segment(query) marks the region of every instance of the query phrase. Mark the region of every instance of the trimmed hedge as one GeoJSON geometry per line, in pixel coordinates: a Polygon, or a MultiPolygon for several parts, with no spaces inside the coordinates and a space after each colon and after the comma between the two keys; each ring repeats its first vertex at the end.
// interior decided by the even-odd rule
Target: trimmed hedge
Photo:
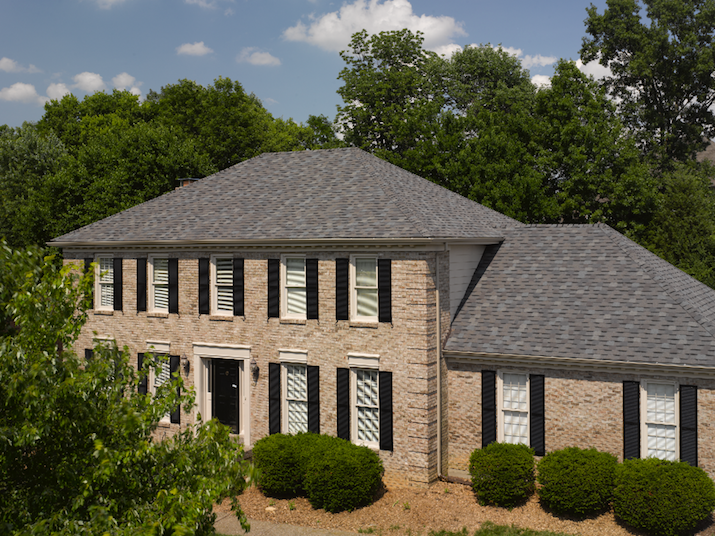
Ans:
{"type": "Polygon", "coordinates": [[[616,515],[630,525],[654,535],[673,536],[692,529],[715,509],[715,484],[701,468],[693,467],[684,462],[672,462],[652,458],[626,460],[616,469],[616,482],[613,504],[616,515]]]}
{"type": "Polygon", "coordinates": [[[308,499],[314,508],[322,508],[330,512],[349,511],[372,502],[380,484],[384,466],[378,455],[367,447],[360,447],[343,440],[338,440],[343,443],[323,452],[322,456],[316,456],[308,463],[305,481],[305,488],[308,499]]]}
{"type": "Polygon", "coordinates": [[[547,454],[537,465],[537,480],[541,486],[538,493],[545,505],[558,513],[582,517],[607,509],[612,498],[615,484],[615,474],[618,463],[616,457],[606,452],[600,452],[594,448],[585,450],[575,447],[570,447],[547,454]]]}
{"type": "Polygon", "coordinates": [[[366,447],[360,447],[344,440],[330,436],[308,433],[294,435],[274,434],[257,441],[253,449],[254,462],[259,474],[258,484],[263,493],[269,496],[287,498],[306,494],[313,507],[334,512],[353,509],[371,502],[380,484],[383,471],[382,462],[377,454],[366,447]]]}
{"type": "Polygon", "coordinates": [[[500,506],[511,507],[526,499],[535,490],[534,455],[534,450],[522,444],[492,443],[485,448],[476,450],[471,454],[469,470],[472,478],[472,486],[478,498],[481,503],[491,503],[500,506]]]}

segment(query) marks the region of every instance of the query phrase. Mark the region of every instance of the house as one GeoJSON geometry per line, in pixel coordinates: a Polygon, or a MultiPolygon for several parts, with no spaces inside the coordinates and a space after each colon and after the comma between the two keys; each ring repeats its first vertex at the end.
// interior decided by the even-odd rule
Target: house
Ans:
{"type": "MultiPolygon", "coordinates": [[[[715,475],[715,292],[606,226],[526,226],[355,148],[265,154],[51,241],[63,250],[65,262],[97,263],[95,306],[76,346],[89,352],[97,340],[112,339],[129,347],[139,369],[148,350],[167,356],[170,371],[180,373],[198,394],[195,411],[167,416],[161,430],[170,434],[198,417],[215,417],[232,428],[248,448],[267,433],[310,431],[337,435],[380,451],[387,485],[427,486],[441,476],[466,476],[470,451],[496,440],[528,443],[540,454],[567,446],[596,447],[621,457],[652,456],[686,460],[715,475]]],[[[148,392],[169,378],[164,373],[139,388],[148,392]]]]}

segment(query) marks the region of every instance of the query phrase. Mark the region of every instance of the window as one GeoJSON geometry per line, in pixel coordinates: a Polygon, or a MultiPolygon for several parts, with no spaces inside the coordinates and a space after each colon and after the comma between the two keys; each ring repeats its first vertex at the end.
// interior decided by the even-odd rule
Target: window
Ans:
{"type": "MultiPolygon", "coordinates": [[[[155,394],[160,387],[167,383],[171,383],[172,375],[176,374],[180,374],[180,356],[169,355],[170,347],[170,343],[163,341],[147,341],[147,353],[139,353],[137,360],[137,369],[141,372],[147,365],[146,360],[149,354],[154,355],[154,361],[158,366],[150,368],[146,377],[142,379],[139,385],[139,392],[145,394],[155,394]]],[[[162,422],[180,424],[180,408],[178,405],[172,412],[163,416],[162,422]]],[[[178,387],[177,394],[180,394],[178,387]]]]}
{"type": "Polygon", "coordinates": [[[677,430],[678,426],[678,391],[676,383],[667,383],[644,381],[641,386],[642,392],[646,402],[642,410],[642,434],[644,439],[642,443],[642,457],[653,457],[673,461],[679,459],[678,438],[677,430]]]}
{"type": "Polygon", "coordinates": [[[283,363],[283,371],[285,390],[285,420],[283,428],[288,434],[294,434],[308,431],[308,397],[307,374],[307,366],[302,364],[283,363]]]}
{"type": "Polygon", "coordinates": [[[529,446],[529,413],[528,374],[501,372],[498,377],[499,412],[498,421],[499,441],[514,444],[522,443],[529,446]]]}
{"type": "Polygon", "coordinates": [[[353,308],[351,316],[355,319],[361,320],[374,321],[378,321],[378,275],[377,258],[373,257],[353,257],[352,267],[353,275],[352,279],[353,283],[351,301],[353,308]]]}
{"type": "Polygon", "coordinates": [[[97,273],[95,278],[96,284],[95,294],[98,302],[96,308],[102,310],[113,310],[114,306],[114,259],[111,257],[97,257],[97,273]]]}
{"type": "Polygon", "coordinates": [[[294,257],[284,256],[282,259],[282,285],[285,291],[282,294],[282,317],[287,318],[297,318],[301,319],[306,318],[307,307],[306,292],[306,263],[304,257],[294,257]]]}
{"type": "Polygon", "coordinates": [[[212,298],[212,310],[213,314],[222,315],[233,315],[234,308],[233,291],[233,258],[229,257],[214,257],[212,265],[213,275],[212,279],[214,290],[211,294],[212,298]]]}
{"type": "Polygon", "coordinates": [[[150,295],[149,299],[152,311],[165,312],[169,312],[169,259],[165,258],[149,258],[149,264],[150,274],[148,274],[150,283],[149,288],[150,295]]]}
{"type": "Polygon", "coordinates": [[[337,369],[337,398],[338,404],[337,413],[338,437],[350,440],[357,444],[380,450],[393,450],[392,427],[392,373],[379,370],[379,356],[363,354],[348,354],[350,369],[337,369]]]}

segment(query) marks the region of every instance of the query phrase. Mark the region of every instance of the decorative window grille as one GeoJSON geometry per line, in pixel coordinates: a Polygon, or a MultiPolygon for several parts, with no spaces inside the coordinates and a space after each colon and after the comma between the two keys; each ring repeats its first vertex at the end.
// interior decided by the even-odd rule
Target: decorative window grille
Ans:
{"type": "Polygon", "coordinates": [[[292,434],[308,431],[308,404],[307,381],[307,369],[306,365],[302,365],[286,364],[286,378],[287,382],[286,397],[288,412],[288,433],[292,434]]]}
{"type": "Polygon", "coordinates": [[[379,405],[378,370],[359,370],[355,370],[356,378],[356,399],[357,421],[357,440],[374,443],[379,443],[379,405]]]}

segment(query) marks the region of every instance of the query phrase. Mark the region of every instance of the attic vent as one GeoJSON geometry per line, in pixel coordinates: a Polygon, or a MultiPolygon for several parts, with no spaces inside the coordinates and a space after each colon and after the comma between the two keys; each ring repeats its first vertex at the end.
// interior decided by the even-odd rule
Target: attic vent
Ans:
{"type": "Polygon", "coordinates": [[[202,180],[199,178],[178,178],[180,179],[175,179],[178,181],[179,185],[174,189],[178,189],[182,187],[187,186],[197,181],[202,180]]]}

